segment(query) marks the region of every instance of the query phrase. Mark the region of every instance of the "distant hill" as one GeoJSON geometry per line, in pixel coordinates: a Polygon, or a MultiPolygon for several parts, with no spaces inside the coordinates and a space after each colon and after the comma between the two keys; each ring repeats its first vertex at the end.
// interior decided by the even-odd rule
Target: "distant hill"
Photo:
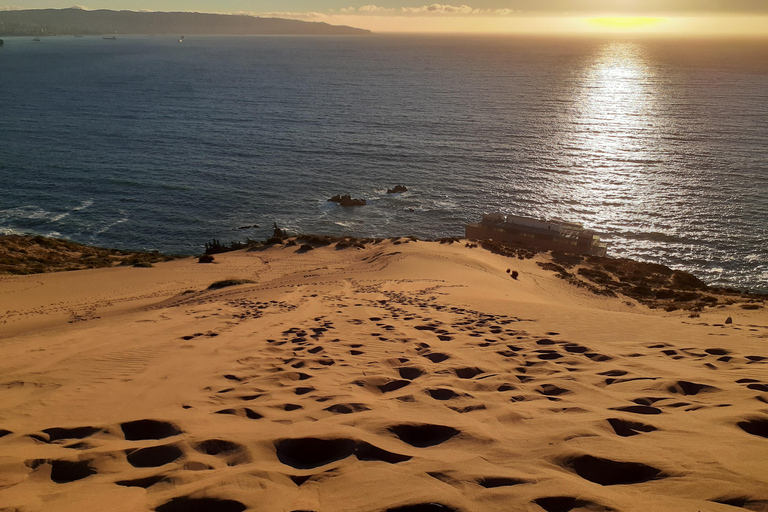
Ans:
{"type": "Polygon", "coordinates": [[[345,26],[336,26],[320,22],[308,22],[276,18],[265,18],[242,15],[227,15],[183,12],[147,12],[96,10],[92,11],[74,8],[64,9],[47,9],[0,11],[0,36],[139,34],[175,34],[272,35],[369,35],[371,31],[345,26]]]}

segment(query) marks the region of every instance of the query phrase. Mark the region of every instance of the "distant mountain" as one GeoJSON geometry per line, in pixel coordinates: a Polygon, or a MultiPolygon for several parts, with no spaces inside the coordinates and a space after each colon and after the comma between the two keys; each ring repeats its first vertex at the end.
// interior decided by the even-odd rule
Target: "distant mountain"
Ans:
{"type": "Polygon", "coordinates": [[[308,22],[276,18],[265,18],[242,15],[227,15],[183,12],[147,12],[96,10],[92,11],[74,8],[64,9],[45,9],[0,11],[0,36],[81,35],[125,34],[215,34],[238,35],[360,35],[371,34],[368,30],[317,22],[308,22]]]}

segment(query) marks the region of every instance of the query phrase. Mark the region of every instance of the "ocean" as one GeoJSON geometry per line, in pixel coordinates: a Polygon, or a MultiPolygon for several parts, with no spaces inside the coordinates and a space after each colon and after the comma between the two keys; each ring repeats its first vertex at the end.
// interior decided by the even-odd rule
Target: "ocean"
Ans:
{"type": "Polygon", "coordinates": [[[218,37],[118,36],[116,40],[88,37],[6,38],[0,53],[0,233],[34,233],[101,246],[189,254],[202,253],[204,242],[268,238],[274,222],[292,232],[379,237],[413,235],[424,238],[462,235],[464,225],[491,211],[582,222],[609,243],[609,255],[660,263],[693,273],[710,284],[768,293],[768,45],[766,41],[726,40],[543,39],[528,37],[375,35],[364,37],[218,37]],[[368,201],[366,207],[342,208],[326,199],[345,192],[368,201]],[[404,194],[386,194],[397,183],[409,187],[404,194]]]}

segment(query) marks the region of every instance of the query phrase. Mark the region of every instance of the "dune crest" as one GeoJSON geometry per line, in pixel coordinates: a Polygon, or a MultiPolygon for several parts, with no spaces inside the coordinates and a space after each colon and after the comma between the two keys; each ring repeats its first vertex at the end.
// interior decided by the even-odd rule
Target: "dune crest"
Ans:
{"type": "Polygon", "coordinates": [[[762,306],[722,305],[699,312],[651,310],[631,297],[598,293],[548,269],[549,255],[525,259],[496,254],[477,246],[400,239],[360,247],[300,249],[298,245],[217,254],[213,265],[186,259],[154,264],[153,268],[123,267],[54,274],[0,277],[0,510],[225,511],[250,510],[384,512],[463,511],[768,511],[768,315],[762,306]],[[209,290],[211,283],[225,280],[238,284],[209,290]]]}

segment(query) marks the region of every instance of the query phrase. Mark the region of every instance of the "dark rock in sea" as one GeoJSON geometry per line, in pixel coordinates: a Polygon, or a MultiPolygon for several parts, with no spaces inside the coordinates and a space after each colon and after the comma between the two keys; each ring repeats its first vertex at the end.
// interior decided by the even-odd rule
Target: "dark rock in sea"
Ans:
{"type": "Polygon", "coordinates": [[[390,194],[406,192],[408,190],[407,187],[398,184],[393,188],[387,190],[387,193],[390,194]]]}
{"type": "Polygon", "coordinates": [[[327,200],[330,202],[335,202],[339,204],[344,207],[362,206],[367,204],[365,199],[352,198],[349,194],[341,195],[338,194],[327,200]]]}

